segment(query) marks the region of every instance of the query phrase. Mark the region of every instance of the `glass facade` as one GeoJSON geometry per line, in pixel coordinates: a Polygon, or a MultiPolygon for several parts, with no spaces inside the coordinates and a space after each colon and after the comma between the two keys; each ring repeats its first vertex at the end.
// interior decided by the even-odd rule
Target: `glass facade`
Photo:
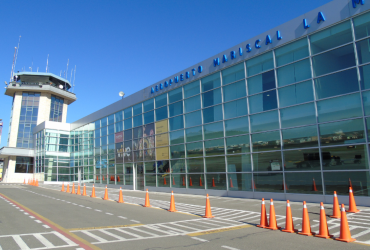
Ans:
{"type": "MultiPolygon", "coordinates": [[[[192,82],[86,125],[71,132],[68,149],[70,154],[71,181],[76,177],[76,167],[82,167],[84,180],[104,184],[133,185],[136,174],[136,189],[142,189],[146,186],[241,191],[317,194],[331,195],[334,189],[340,194],[348,194],[348,185],[352,185],[356,196],[370,196],[369,148],[370,114],[370,81],[369,77],[370,50],[369,35],[367,28],[370,24],[369,13],[335,25],[192,82]]],[[[46,134],[38,137],[42,148],[46,134]]],[[[46,164],[46,155],[38,158],[46,164]]]]}
{"type": "Polygon", "coordinates": [[[58,122],[62,122],[63,108],[64,99],[53,95],[51,95],[51,100],[50,115],[49,120],[52,121],[58,122]]]}
{"type": "Polygon", "coordinates": [[[22,99],[20,115],[16,147],[25,148],[33,148],[33,134],[32,132],[34,127],[36,127],[37,122],[39,105],[40,93],[28,92],[22,92],[22,99]]]}

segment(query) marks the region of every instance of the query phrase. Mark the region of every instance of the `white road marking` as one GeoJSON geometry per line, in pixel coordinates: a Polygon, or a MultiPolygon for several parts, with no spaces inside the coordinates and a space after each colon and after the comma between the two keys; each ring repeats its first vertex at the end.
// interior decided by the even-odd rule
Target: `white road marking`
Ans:
{"type": "Polygon", "coordinates": [[[128,218],[121,216],[117,216],[122,219],[126,219],[128,218]]]}
{"type": "Polygon", "coordinates": [[[28,217],[34,219],[36,217],[30,216],[28,217]]]}
{"type": "Polygon", "coordinates": [[[367,230],[366,230],[354,235],[352,235],[352,238],[356,238],[366,234],[370,232],[370,229],[369,229],[367,230]]]}
{"type": "Polygon", "coordinates": [[[105,213],[108,215],[114,215],[111,213],[105,213]]]}
{"type": "Polygon", "coordinates": [[[203,242],[210,242],[207,240],[195,237],[191,237],[192,239],[197,240],[203,242]]]}
{"type": "Polygon", "coordinates": [[[232,250],[239,250],[239,249],[227,246],[221,246],[221,247],[232,250]]]}
{"type": "Polygon", "coordinates": [[[101,210],[95,209],[94,210],[98,212],[103,212],[101,210]]]}
{"type": "Polygon", "coordinates": [[[12,237],[19,247],[23,250],[28,250],[30,249],[27,245],[19,235],[13,235],[12,237]]]}
{"type": "Polygon", "coordinates": [[[47,225],[43,225],[43,227],[47,228],[51,228],[47,225]]]}
{"type": "Polygon", "coordinates": [[[35,220],[35,222],[39,223],[43,223],[39,220],[35,220]]]}
{"type": "Polygon", "coordinates": [[[134,220],[129,220],[136,223],[140,223],[140,221],[134,220]]]}
{"type": "Polygon", "coordinates": [[[80,231],[83,233],[89,236],[90,237],[95,239],[96,240],[97,240],[102,243],[104,242],[108,242],[108,241],[100,237],[93,234],[88,231],[80,231]]]}
{"type": "Polygon", "coordinates": [[[40,234],[34,234],[34,237],[38,239],[41,243],[45,245],[45,247],[50,248],[55,246],[43,236],[40,234]]]}
{"type": "Polygon", "coordinates": [[[30,214],[26,212],[23,214],[28,215],[30,214]]]}
{"type": "Polygon", "coordinates": [[[125,238],[119,236],[107,231],[103,229],[99,230],[99,231],[110,236],[119,240],[125,240],[125,238]]]}

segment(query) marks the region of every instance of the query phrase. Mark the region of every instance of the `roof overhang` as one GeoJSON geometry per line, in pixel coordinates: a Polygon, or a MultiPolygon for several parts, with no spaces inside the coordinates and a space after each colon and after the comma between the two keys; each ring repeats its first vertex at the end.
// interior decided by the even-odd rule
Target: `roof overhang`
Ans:
{"type": "Polygon", "coordinates": [[[8,147],[4,147],[0,149],[0,158],[6,158],[12,156],[19,156],[30,157],[34,157],[34,151],[33,149],[19,148],[8,147]]]}
{"type": "Polygon", "coordinates": [[[39,72],[17,72],[19,73],[14,73],[15,76],[19,76],[20,77],[22,81],[26,81],[34,82],[39,76],[39,78],[42,82],[45,79],[49,79],[54,80],[55,78],[58,82],[62,82],[67,84],[70,89],[71,87],[71,85],[69,81],[63,78],[51,73],[39,72]]]}

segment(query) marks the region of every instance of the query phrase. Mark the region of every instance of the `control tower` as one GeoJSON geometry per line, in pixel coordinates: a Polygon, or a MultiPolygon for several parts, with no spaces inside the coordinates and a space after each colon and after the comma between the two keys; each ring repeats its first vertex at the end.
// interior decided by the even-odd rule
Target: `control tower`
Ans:
{"type": "Polygon", "coordinates": [[[10,117],[9,132],[7,146],[0,149],[0,158],[4,158],[3,177],[3,182],[15,182],[19,183],[34,177],[34,160],[35,154],[34,150],[35,142],[35,138],[33,132],[33,128],[44,122],[66,123],[68,105],[77,100],[76,95],[70,91],[72,86],[69,81],[51,73],[31,72],[18,72],[7,86],[5,91],[5,95],[12,97],[12,107],[10,117]]]}

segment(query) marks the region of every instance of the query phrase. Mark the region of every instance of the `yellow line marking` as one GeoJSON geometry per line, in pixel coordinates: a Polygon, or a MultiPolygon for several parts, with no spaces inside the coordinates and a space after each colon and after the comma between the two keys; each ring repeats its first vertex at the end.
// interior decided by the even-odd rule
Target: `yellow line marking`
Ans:
{"type": "Polygon", "coordinates": [[[363,243],[359,242],[352,242],[350,243],[355,243],[361,245],[370,246],[370,244],[363,243]]]}
{"type": "Polygon", "coordinates": [[[15,201],[2,193],[1,193],[2,195],[11,201],[19,206],[24,208],[28,210],[40,218],[44,220],[50,224],[56,227],[60,230],[67,234],[71,237],[95,250],[100,250],[102,249],[98,247],[79,237],[73,233],[69,232],[68,230],[57,224],[39,214],[27,207],[15,201]]]}
{"type": "Polygon", "coordinates": [[[203,235],[215,233],[219,233],[227,231],[236,230],[252,227],[254,227],[251,225],[245,225],[241,226],[238,226],[227,228],[212,230],[205,231],[196,233],[187,234],[187,236],[191,236],[191,237],[203,235]]]}
{"type": "Polygon", "coordinates": [[[145,224],[129,224],[127,225],[122,225],[108,226],[94,227],[78,228],[74,228],[66,229],[66,230],[70,231],[85,230],[100,229],[117,228],[124,227],[128,227],[141,226],[145,224]]]}

